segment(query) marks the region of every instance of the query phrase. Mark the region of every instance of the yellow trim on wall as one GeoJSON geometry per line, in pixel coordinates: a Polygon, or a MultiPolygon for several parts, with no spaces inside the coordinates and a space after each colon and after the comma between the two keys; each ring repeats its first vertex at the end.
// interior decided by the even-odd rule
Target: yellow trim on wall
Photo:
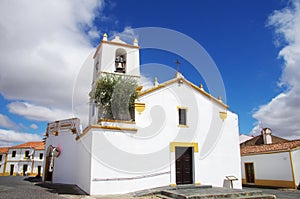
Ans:
{"type": "Polygon", "coordinates": [[[177,126],[180,128],[189,128],[189,126],[187,125],[178,124],[177,126]]]}
{"type": "Polygon", "coordinates": [[[76,140],[79,140],[80,139],[88,133],[90,129],[94,128],[103,129],[117,130],[132,131],[137,131],[137,129],[135,128],[118,127],[110,126],[105,126],[95,125],[91,125],[87,127],[86,127],[83,132],[83,133],[76,137],[76,140]]]}
{"type": "Polygon", "coordinates": [[[184,106],[177,106],[177,109],[186,109],[186,111],[188,111],[188,107],[184,106]]]}
{"type": "Polygon", "coordinates": [[[201,93],[205,96],[212,100],[212,101],[216,102],[220,105],[227,109],[229,108],[229,106],[225,104],[225,103],[218,99],[213,96],[197,86],[190,82],[184,78],[174,78],[157,86],[141,92],[137,95],[140,97],[153,91],[157,90],[161,88],[163,88],[173,83],[179,81],[177,80],[182,80],[182,81],[190,86],[194,89],[201,93]]]}
{"type": "Polygon", "coordinates": [[[128,128],[124,127],[110,126],[102,126],[99,128],[105,129],[118,130],[133,131],[137,131],[137,129],[135,128],[128,128]]]}
{"type": "Polygon", "coordinates": [[[242,179],[242,184],[247,185],[247,184],[251,185],[264,186],[279,187],[290,188],[294,188],[294,186],[295,186],[293,181],[277,180],[273,180],[259,179],[255,179],[255,183],[246,183],[246,179],[242,179]]]}
{"type": "Polygon", "coordinates": [[[119,120],[105,119],[99,119],[99,122],[112,122],[119,123],[132,124],[136,124],[136,122],[135,121],[125,120],[119,120]]]}
{"type": "Polygon", "coordinates": [[[175,148],[178,147],[192,147],[194,148],[194,152],[197,153],[198,151],[198,143],[196,142],[171,142],[170,145],[170,150],[171,152],[175,152],[175,148]]]}
{"type": "Polygon", "coordinates": [[[294,167],[293,162],[291,150],[289,152],[290,162],[292,175],[294,184],[294,187],[292,188],[297,188],[296,180],[294,171],[294,167]]]}

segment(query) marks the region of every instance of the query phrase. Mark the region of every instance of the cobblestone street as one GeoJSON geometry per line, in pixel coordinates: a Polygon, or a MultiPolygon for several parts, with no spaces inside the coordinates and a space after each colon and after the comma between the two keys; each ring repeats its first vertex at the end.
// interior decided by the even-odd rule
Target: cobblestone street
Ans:
{"type": "MultiPolygon", "coordinates": [[[[155,199],[160,198],[154,195],[143,196],[141,197],[136,197],[130,194],[117,195],[101,196],[91,196],[87,195],[81,190],[77,186],[71,185],[55,184],[43,183],[36,179],[31,177],[15,176],[2,176],[0,179],[0,198],[3,199],[59,199],[65,198],[80,199],[112,199],[116,198],[121,199],[155,199]]],[[[276,195],[278,199],[296,199],[300,198],[300,190],[284,189],[273,189],[251,188],[246,187],[242,190],[252,191],[259,190],[267,194],[272,194],[276,195]]],[[[215,189],[220,189],[218,188],[212,188],[212,192],[215,189]]]]}

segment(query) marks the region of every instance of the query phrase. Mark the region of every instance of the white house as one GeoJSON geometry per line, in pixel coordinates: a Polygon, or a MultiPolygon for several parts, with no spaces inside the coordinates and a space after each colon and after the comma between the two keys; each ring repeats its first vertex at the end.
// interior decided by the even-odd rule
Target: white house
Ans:
{"type": "Polygon", "coordinates": [[[4,175],[21,175],[42,176],[43,171],[44,153],[44,149],[45,143],[43,142],[28,142],[26,143],[10,147],[8,150],[6,162],[6,166],[4,175]]]}
{"type": "Polygon", "coordinates": [[[257,136],[252,139],[245,142],[241,144],[242,172],[242,180],[243,184],[247,185],[270,186],[276,187],[297,188],[300,184],[300,140],[289,141],[272,135],[271,129],[265,127],[262,131],[261,135],[257,136]]]}
{"type": "MultiPolygon", "coordinates": [[[[44,180],[56,183],[65,183],[76,184],[90,195],[105,194],[118,194],[162,186],[175,186],[183,184],[192,184],[197,185],[204,184],[222,187],[227,181],[227,176],[233,176],[238,179],[232,183],[234,188],[241,188],[241,178],[238,115],[228,110],[228,106],[205,91],[202,86],[197,86],[190,82],[177,71],[174,78],[162,84],[155,83],[153,87],[147,90],[138,89],[138,98],[135,103],[135,117],[129,120],[102,119],[103,113],[96,105],[95,100],[91,98],[89,119],[90,123],[82,132],[80,128],[79,119],[76,118],[49,123],[47,130],[45,171],[44,180]]],[[[95,89],[97,80],[103,75],[110,74],[139,79],[140,75],[139,64],[139,47],[136,39],[132,45],[124,42],[118,37],[111,41],[107,41],[107,35],[105,34],[94,56],[95,61],[92,88],[95,89]]]]}
{"type": "Polygon", "coordinates": [[[5,147],[1,147],[0,150],[0,176],[4,175],[4,173],[6,165],[6,159],[8,150],[9,149],[5,147]]]}

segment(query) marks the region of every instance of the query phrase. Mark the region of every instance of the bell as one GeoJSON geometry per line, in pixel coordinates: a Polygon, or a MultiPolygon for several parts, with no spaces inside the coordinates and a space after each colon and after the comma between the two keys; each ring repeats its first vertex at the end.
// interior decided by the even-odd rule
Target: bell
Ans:
{"type": "Polygon", "coordinates": [[[117,66],[118,69],[123,68],[122,65],[123,64],[119,62],[117,66]]]}

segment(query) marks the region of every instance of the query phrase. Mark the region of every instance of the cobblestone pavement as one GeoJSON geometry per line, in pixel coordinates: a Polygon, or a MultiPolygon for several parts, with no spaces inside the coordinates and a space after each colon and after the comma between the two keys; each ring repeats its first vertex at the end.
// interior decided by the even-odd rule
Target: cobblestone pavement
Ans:
{"type": "Polygon", "coordinates": [[[58,184],[43,183],[38,179],[32,177],[16,176],[0,176],[0,199],[64,199],[68,198],[77,199],[112,199],[116,198],[121,199],[155,199],[159,198],[154,196],[140,197],[134,197],[128,194],[119,195],[103,196],[91,196],[87,195],[81,190],[76,186],[72,185],[58,184]]]}
{"type": "Polygon", "coordinates": [[[243,189],[248,190],[261,190],[263,193],[276,195],[277,197],[277,199],[300,199],[300,190],[290,189],[279,189],[263,188],[252,188],[246,187],[243,189]]]}
{"type": "MultiPolygon", "coordinates": [[[[141,197],[135,197],[129,194],[116,195],[96,196],[88,196],[81,190],[76,186],[72,185],[54,184],[43,183],[38,180],[34,178],[19,176],[0,176],[0,198],[3,199],[59,199],[67,198],[74,199],[116,199],[114,198],[123,199],[158,199],[159,197],[152,195],[141,197]]],[[[269,194],[275,194],[278,199],[300,199],[300,190],[276,189],[250,188],[246,187],[245,190],[260,190],[264,193],[269,194]]]]}

